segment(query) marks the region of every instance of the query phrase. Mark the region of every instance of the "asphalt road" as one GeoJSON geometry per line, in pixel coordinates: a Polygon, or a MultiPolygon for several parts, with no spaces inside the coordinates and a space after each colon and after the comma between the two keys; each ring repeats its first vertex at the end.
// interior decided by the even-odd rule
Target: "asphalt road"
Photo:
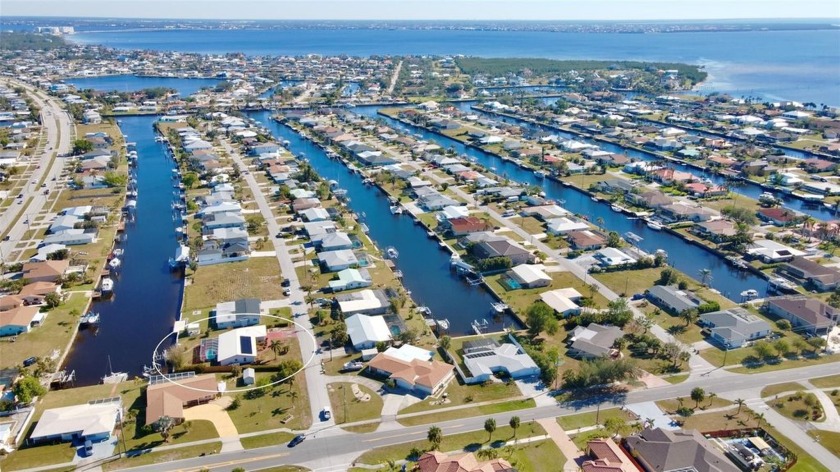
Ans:
{"type": "Polygon", "coordinates": [[[64,159],[56,156],[69,153],[72,147],[73,125],[71,117],[62,109],[58,100],[45,95],[31,86],[14,81],[7,81],[10,87],[23,87],[29,92],[28,94],[41,109],[41,122],[46,133],[45,141],[37,159],[39,165],[28,178],[28,182],[21,192],[24,196],[6,209],[0,217],[0,228],[10,228],[8,241],[0,242],[0,250],[3,260],[7,261],[17,245],[30,226],[24,223],[27,219],[35,218],[47,203],[49,196],[42,193],[46,189],[53,193],[60,184],[59,178],[64,166],[64,159]],[[42,180],[46,187],[41,187],[42,180]],[[12,225],[17,218],[16,224],[12,225]]]}
{"type": "MultiPolygon", "coordinates": [[[[257,449],[192,458],[168,463],[169,470],[196,471],[205,468],[214,471],[227,471],[235,467],[256,470],[284,464],[304,465],[314,470],[341,470],[356,456],[370,449],[425,438],[430,424],[361,434],[346,433],[334,434],[316,433],[294,448],[290,448],[285,444],[257,449]]],[[[587,401],[553,406],[537,407],[504,414],[473,417],[437,423],[445,435],[483,429],[485,419],[494,417],[506,424],[509,416],[517,415],[521,418],[524,428],[531,421],[543,418],[552,418],[561,415],[595,410],[600,401],[604,408],[629,403],[652,401],[688,396],[692,388],[699,386],[718,395],[775,383],[800,381],[835,374],[840,370],[835,363],[748,375],[730,375],[723,377],[704,377],[679,384],[640,390],[629,393],[625,396],[593,397],[587,401]]],[[[158,471],[159,464],[128,469],[134,471],[158,471]]]]}

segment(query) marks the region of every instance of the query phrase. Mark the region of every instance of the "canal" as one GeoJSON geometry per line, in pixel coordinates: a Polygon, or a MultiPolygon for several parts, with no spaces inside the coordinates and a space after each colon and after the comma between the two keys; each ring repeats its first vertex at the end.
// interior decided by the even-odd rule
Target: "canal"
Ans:
{"type": "Polygon", "coordinates": [[[302,137],[292,129],[276,122],[271,119],[271,111],[249,113],[250,117],[260,122],[270,130],[278,140],[289,140],[289,148],[295,155],[304,155],[322,178],[339,182],[339,187],[346,189],[350,198],[349,206],[357,215],[363,215],[369,229],[369,234],[380,250],[393,245],[400,253],[395,265],[403,274],[403,282],[416,304],[430,308],[435,319],[448,319],[450,323],[450,333],[454,335],[473,334],[472,321],[487,319],[489,330],[499,330],[515,322],[512,318],[493,320],[490,315],[491,305],[495,300],[485,287],[468,285],[452,272],[449,267],[450,252],[439,247],[437,240],[428,238],[425,228],[417,223],[408,215],[396,216],[391,214],[387,197],[377,187],[364,185],[360,176],[349,171],[341,161],[329,159],[322,149],[302,137]]]}
{"type": "Polygon", "coordinates": [[[76,370],[77,385],[97,384],[110,371],[141,375],[143,365],[150,365],[153,351],[158,342],[171,331],[181,305],[183,281],[179,273],[170,273],[167,262],[177,246],[174,220],[171,205],[174,198],[171,177],[174,162],[166,156],[162,145],[154,141],[155,134],[152,127],[157,116],[123,117],[120,127],[128,142],[136,142],[138,158],[137,175],[138,196],[134,222],[126,223],[125,240],[116,246],[124,250],[121,267],[114,281],[114,296],[109,300],[95,302],[91,309],[101,314],[99,331],[84,329],[78,333],[64,366],[67,370],[76,370]]]}
{"type": "Polygon", "coordinates": [[[749,289],[755,289],[762,295],[766,294],[767,282],[751,273],[734,268],[722,258],[713,253],[689,243],[678,237],[663,231],[650,230],[642,220],[632,220],[624,215],[611,211],[609,203],[592,201],[587,195],[572,188],[566,187],[550,179],[538,179],[531,171],[524,169],[513,163],[475,148],[466,146],[458,141],[377,114],[378,107],[356,107],[355,112],[382,121],[395,128],[407,133],[419,135],[421,139],[436,143],[445,149],[452,148],[459,154],[467,154],[487,169],[495,168],[497,174],[524,185],[534,185],[542,188],[548,198],[563,202],[562,206],[575,213],[585,215],[593,222],[602,217],[605,229],[622,234],[632,232],[644,238],[635,245],[650,253],[662,248],[669,254],[669,264],[696,279],[702,269],[709,269],[712,273],[710,285],[732,300],[740,302],[740,292],[749,289]]]}
{"type": "MultiPolygon", "coordinates": [[[[565,139],[570,139],[598,146],[605,151],[618,154],[623,154],[632,159],[650,161],[660,160],[655,156],[619,145],[600,141],[560,130],[555,127],[539,124],[534,124],[520,119],[488,113],[472,108],[475,102],[460,102],[457,107],[462,111],[482,114],[492,119],[525,127],[529,129],[544,131],[561,137],[565,139]]],[[[731,185],[731,191],[748,197],[757,201],[762,193],[767,191],[757,184],[741,180],[729,181],[724,177],[714,173],[701,170],[687,165],[672,162],[668,165],[680,171],[688,172],[703,179],[707,179],[718,185],[731,185]]],[[[781,192],[774,192],[776,196],[783,199],[785,207],[795,210],[818,219],[827,220],[835,220],[834,211],[827,208],[821,203],[810,203],[781,192]]],[[[791,160],[806,158],[805,154],[785,149],[784,151],[791,160]]],[[[371,107],[366,107],[366,114],[371,107]]],[[[699,134],[693,131],[688,134],[699,134]]]]}

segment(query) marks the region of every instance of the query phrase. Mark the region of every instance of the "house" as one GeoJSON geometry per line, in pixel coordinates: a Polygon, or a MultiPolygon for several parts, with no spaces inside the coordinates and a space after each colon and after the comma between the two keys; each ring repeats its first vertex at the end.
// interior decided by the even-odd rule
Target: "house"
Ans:
{"type": "Polygon", "coordinates": [[[593,256],[596,260],[598,264],[604,267],[610,267],[636,263],[638,261],[619,249],[610,247],[606,247],[596,251],[593,256]]]}
{"type": "Polygon", "coordinates": [[[468,216],[466,217],[458,217],[445,220],[440,223],[440,227],[447,233],[455,237],[460,237],[470,233],[485,231],[493,229],[492,225],[477,217],[468,216]]]}
{"type": "Polygon", "coordinates": [[[336,296],[336,300],[341,311],[346,316],[356,313],[379,314],[385,314],[390,309],[390,303],[384,291],[378,290],[365,289],[360,291],[336,296]]]}
{"type": "Polygon", "coordinates": [[[49,228],[49,233],[55,234],[67,230],[74,229],[78,223],[82,223],[84,221],[83,218],[72,215],[62,215],[55,218],[51,224],[49,228]]]}
{"type": "Polygon", "coordinates": [[[514,341],[501,344],[490,338],[485,338],[464,342],[462,349],[464,364],[476,381],[483,381],[490,380],[494,373],[504,373],[514,379],[537,376],[540,374],[540,369],[529,355],[514,341]]]}
{"type": "Polygon", "coordinates": [[[266,329],[265,325],[258,325],[234,329],[218,335],[218,345],[216,353],[216,360],[220,365],[251,364],[256,361],[258,354],[258,349],[257,342],[265,339],[266,333],[266,329]]]}
{"type": "Polygon", "coordinates": [[[840,271],[833,267],[827,267],[809,259],[800,256],[796,256],[781,268],[781,271],[805,282],[815,289],[821,292],[836,290],[840,284],[840,271]]]}
{"type": "Polygon", "coordinates": [[[30,282],[35,282],[42,281],[55,283],[60,281],[69,267],[69,261],[65,260],[49,260],[41,262],[25,262],[22,269],[23,273],[23,278],[30,282]]]}
{"type": "Polygon", "coordinates": [[[787,296],[768,299],[762,308],[768,313],[786,319],[791,322],[794,330],[818,335],[825,334],[840,320],[840,310],[835,309],[819,300],[801,296],[787,296]]]}
{"type": "Polygon", "coordinates": [[[19,306],[12,309],[0,312],[0,337],[5,336],[14,336],[22,333],[29,332],[31,328],[41,324],[43,320],[47,315],[46,313],[40,313],[39,307],[35,306],[19,306]]]}
{"type": "Polygon", "coordinates": [[[568,355],[575,357],[590,359],[604,357],[615,357],[620,355],[619,351],[613,348],[616,340],[624,336],[624,332],[620,328],[613,326],[605,326],[595,323],[590,323],[587,327],[577,326],[570,334],[567,343],[569,347],[568,351],[568,355]]]}
{"type": "Polygon", "coordinates": [[[17,296],[21,298],[26,305],[40,305],[44,303],[44,299],[49,293],[61,294],[61,289],[60,285],[50,282],[34,282],[23,286],[17,296]]]}
{"type": "Polygon", "coordinates": [[[771,326],[764,320],[739,307],[730,309],[701,314],[699,324],[710,328],[710,338],[727,349],[742,347],[746,342],[765,337],[771,333],[771,326]]]}
{"type": "Polygon", "coordinates": [[[24,299],[16,294],[7,295],[0,297],[0,311],[6,311],[18,308],[25,305],[24,299]]]}
{"type": "Polygon", "coordinates": [[[89,440],[93,442],[99,442],[108,440],[116,426],[120,423],[122,411],[122,404],[119,396],[112,398],[92,401],[82,404],[44,410],[27,442],[34,445],[48,443],[89,440]]]}
{"type": "Polygon", "coordinates": [[[320,264],[325,272],[336,272],[359,265],[359,261],[353,251],[348,249],[343,249],[339,250],[322,252],[317,255],[320,264]]]}
{"type": "Polygon", "coordinates": [[[460,453],[450,455],[439,451],[431,451],[423,454],[417,461],[417,472],[515,472],[516,470],[507,460],[498,458],[487,461],[478,461],[472,452],[460,453]]]}
{"type": "MultiPolygon", "coordinates": [[[[332,252],[336,251],[349,250],[353,248],[354,244],[353,240],[345,233],[340,231],[337,231],[333,233],[328,233],[312,239],[315,246],[321,251],[332,252]]],[[[341,265],[341,261],[336,261],[328,267],[337,267],[341,265]]],[[[356,258],[354,254],[352,258],[356,258]]]]}
{"type": "Polygon", "coordinates": [[[80,229],[68,229],[56,234],[47,235],[43,240],[41,244],[46,245],[52,245],[56,244],[68,246],[71,245],[80,245],[89,244],[95,242],[97,234],[95,229],[88,230],[79,228],[80,229]]]}
{"type": "Polygon", "coordinates": [[[625,197],[631,204],[642,207],[655,209],[673,203],[672,199],[660,191],[658,190],[650,190],[639,193],[628,193],[625,197]]]}
{"type": "Polygon", "coordinates": [[[493,257],[506,257],[510,259],[512,266],[523,264],[532,263],[535,261],[535,257],[516,242],[506,239],[494,241],[485,241],[475,244],[472,248],[473,253],[477,259],[481,260],[493,257]]]}
{"type": "Polygon", "coordinates": [[[580,467],[582,472],[640,472],[640,469],[636,466],[631,458],[610,438],[593,439],[587,443],[586,452],[590,459],[581,463],[580,467]]]}
{"type": "Polygon", "coordinates": [[[805,255],[804,252],[773,240],[765,239],[756,239],[749,247],[746,252],[749,256],[760,259],[767,263],[776,263],[790,261],[795,257],[805,255]]]}
{"type": "Polygon", "coordinates": [[[560,234],[564,234],[575,231],[589,230],[589,225],[582,221],[565,217],[561,217],[559,218],[553,218],[547,221],[547,231],[552,234],[556,235],[560,234]]]}
{"type": "Polygon", "coordinates": [[[58,252],[66,250],[68,248],[64,245],[60,244],[52,244],[39,247],[36,254],[30,258],[30,262],[42,262],[48,260],[50,256],[58,252]]]}
{"type": "Polygon", "coordinates": [[[216,229],[230,228],[245,229],[246,221],[240,212],[234,211],[229,212],[219,212],[206,215],[203,219],[204,232],[207,233],[211,232],[216,229]]]}
{"type": "Polygon", "coordinates": [[[301,215],[304,220],[308,222],[313,222],[329,220],[330,216],[326,209],[322,208],[309,208],[301,212],[301,215]]]}
{"type": "Polygon", "coordinates": [[[547,291],[540,294],[540,299],[550,307],[557,313],[563,316],[568,316],[580,313],[581,309],[580,306],[567,296],[562,289],[547,291]]]}
{"type": "Polygon", "coordinates": [[[573,249],[581,251],[595,250],[603,248],[607,242],[607,238],[601,234],[587,229],[588,230],[572,231],[567,233],[566,236],[570,243],[573,249]]]}
{"type": "Polygon", "coordinates": [[[647,291],[647,298],[653,303],[672,315],[677,315],[685,311],[698,307],[701,303],[701,301],[688,292],[679,289],[674,285],[667,286],[661,285],[655,285],[647,291]]]}
{"type": "Polygon", "coordinates": [[[414,358],[409,359],[405,356],[397,355],[393,352],[386,351],[379,354],[370,361],[367,367],[371,373],[387,377],[395,382],[398,388],[402,388],[422,396],[433,395],[445,388],[448,383],[454,376],[454,366],[440,361],[414,358]]]}
{"type": "Polygon", "coordinates": [[[773,224],[774,225],[782,227],[794,224],[797,218],[796,213],[783,207],[774,207],[770,208],[762,208],[757,211],[757,216],[762,220],[773,224]]]}
{"type": "Polygon", "coordinates": [[[371,286],[372,282],[371,276],[366,269],[362,268],[358,269],[349,268],[338,272],[337,275],[337,279],[331,280],[328,283],[331,292],[336,292],[367,287],[371,286]]]}
{"type": "Polygon", "coordinates": [[[387,342],[391,340],[391,333],[384,319],[380,316],[370,316],[362,314],[357,314],[345,319],[347,331],[351,343],[356,350],[360,350],[372,348],[379,342],[387,342]]]}
{"type": "Polygon", "coordinates": [[[532,288],[545,287],[550,285],[553,279],[543,271],[540,265],[521,264],[514,267],[507,272],[508,277],[515,281],[523,288],[532,288]]]}
{"type": "Polygon", "coordinates": [[[154,424],[163,416],[171,417],[176,424],[184,420],[184,408],[209,402],[218,395],[218,384],[214,374],[207,374],[195,376],[190,373],[186,377],[181,374],[176,382],[157,378],[151,381],[146,390],[146,411],[145,424],[150,425],[154,424]]]}
{"type": "Polygon", "coordinates": [[[243,241],[238,240],[221,242],[213,240],[209,240],[204,243],[203,248],[197,252],[197,262],[199,266],[210,265],[247,260],[250,254],[250,249],[247,240],[243,241]]]}
{"type": "Polygon", "coordinates": [[[214,322],[217,329],[235,328],[255,325],[259,323],[261,314],[261,300],[254,298],[248,298],[234,301],[222,302],[217,304],[215,309],[214,322]]]}
{"type": "Polygon", "coordinates": [[[726,241],[737,234],[736,224],[731,221],[721,219],[697,223],[691,228],[692,232],[701,237],[717,243],[721,243],[726,241]]]}
{"type": "Polygon", "coordinates": [[[664,219],[670,222],[689,221],[708,221],[721,215],[716,210],[682,202],[681,201],[665,205],[659,206],[659,215],[664,219]]]}
{"type": "Polygon", "coordinates": [[[635,435],[627,437],[624,441],[625,448],[636,461],[647,472],[701,471],[706,472],[737,472],[741,470],[728,460],[723,452],[717,448],[699,432],[695,430],[667,430],[660,428],[646,429],[635,435]]]}

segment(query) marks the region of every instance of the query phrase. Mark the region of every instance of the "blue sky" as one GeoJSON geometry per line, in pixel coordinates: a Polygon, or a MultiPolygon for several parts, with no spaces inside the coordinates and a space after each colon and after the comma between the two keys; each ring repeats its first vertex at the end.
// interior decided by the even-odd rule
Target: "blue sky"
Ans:
{"type": "Polygon", "coordinates": [[[840,18],[840,1],[835,0],[373,0],[87,0],[2,0],[2,16],[79,16],[145,18],[250,19],[431,19],[499,20],[503,19],[570,20],[707,19],[768,18],[790,19],[797,18],[840,18]]]}

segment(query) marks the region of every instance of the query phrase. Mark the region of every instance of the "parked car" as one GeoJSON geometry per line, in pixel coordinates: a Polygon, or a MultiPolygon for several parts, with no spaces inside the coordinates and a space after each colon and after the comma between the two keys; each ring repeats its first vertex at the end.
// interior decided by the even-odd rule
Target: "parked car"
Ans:
{"type": "Polygon", "coordinates": [[[289,287],[290,285],[290,281],[288,278],[284,278],[281,282],[281,286],[284,287],[289,287]]]}
{"type": "Polygon", "coordinates": [[[331,418],[331,410],[329,406],[325,406],[322,411],[322,416],[325,422],[331,418]]]}
{"type": "Polygon", "coordinates": [[[23,361],[23,365],[24,367],[28,367],[36,363],[38,358],[33,356],[28,358],[23,361]]]}
{"type": "Polygon", "coordinates": [[[86,457],[90,457],[93,453],[93,448],[92,441],[88,439],[89,440],[85,440],[83,448],[83,456],[86,457]]]}

